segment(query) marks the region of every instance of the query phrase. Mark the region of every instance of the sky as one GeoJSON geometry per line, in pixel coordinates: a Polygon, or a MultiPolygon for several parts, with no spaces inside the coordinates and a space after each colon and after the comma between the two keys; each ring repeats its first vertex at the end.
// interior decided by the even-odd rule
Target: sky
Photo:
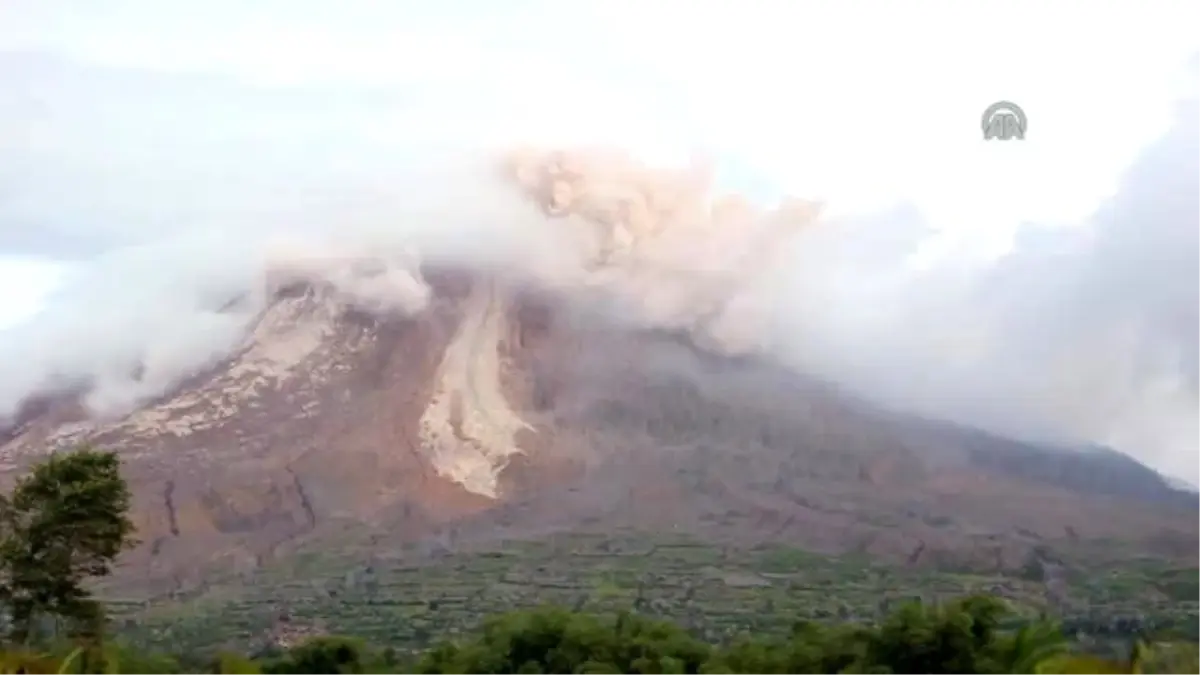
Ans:
{"type": "MultiPolygon", "coordinates": [[[[825,200],[831,221],[842,224],[841,256],[823,256],[781,284],[814,309],[779,319],[799,362],[926,411],[998,428],[1113,444],[1164,471],[1194,481],[1198,470],[1194,358],[1196,295],[1195,251],[1159,265],[1160,255],[1195,247],[1196,181],[1188,160],[1196,91],[1198,5],[1189,1],[984,3],[943,1],[589,2],[222,0],[5,0],[0,10],[0,330],[0,356],[12,359],[72,343],[67,309],[125,294],[137,273],[140,301],[109,310],[113,345],[125,329],[166,330],[181,318],[153,302],[207,274],[222,288],[244,282],[241,266],[200,261],[203,250],[234,257],[221,236],[287,221],[289,228],[374,219],[404,197],[386,185],[397,168],[443,146],[596,143],[623,147],[652,162],[677,163],[694,155],[714,160],[723,185],[767,200],[788,192],[825,200]],[[994,100],[1016,101],[1029,116],[1025,141],[983,142],[979,116],[994,100]],[[1167,200],[1138,186],[1171,184],[1179,209],[1139,223],[1167,200]],[[160,252],[197,253],[166,266],[160,252]]],[[[204,324],[204,331],[235,331],[236,327],[204,324]]]]}

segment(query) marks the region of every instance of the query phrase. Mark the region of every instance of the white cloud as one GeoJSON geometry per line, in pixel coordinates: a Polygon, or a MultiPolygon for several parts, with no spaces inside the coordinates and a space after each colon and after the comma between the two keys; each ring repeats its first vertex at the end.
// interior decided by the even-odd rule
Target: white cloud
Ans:
{"type": "Polygon", "coordinates": [[[0,330],[20,324],[36,313],[43,305],[47,297],[63,283],[66,272],[65,266],[52,261],[33,258],[0,255],[0,289],[3,289],[6,300],[0,304],[0,330]]]}

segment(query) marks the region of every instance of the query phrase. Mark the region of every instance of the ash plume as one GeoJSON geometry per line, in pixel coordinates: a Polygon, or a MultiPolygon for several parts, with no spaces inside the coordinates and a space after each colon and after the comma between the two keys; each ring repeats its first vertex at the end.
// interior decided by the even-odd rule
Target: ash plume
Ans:
{"type": "MultiPolygon", "coordinates": [[[[487,335],[508,283],[530,283],[596,300],[630,326],[681,329],[707,348],[724,353],[759,351],[900,408],[1036,439],[1111,444],[1165,471],[1194,476],[1197,432],[1197,151],[1194,98],[1180,104],[1174,126],[1131,167],[1116,194],[1079,229],[1045,237],[1032,227],[1016,240],[1014,250],[984,268],[941,267],[917,275],[907,263],[926,238],[921,225],[902,229],[903,214],[885,213],[874,219],[822,217],[815,202],[797,201],[761,212],[750,197],[722,197],[709,166],[646,162],[618,147],[498,134],[484,142],[382,142],[364,131],[420,124],[364,99],[335,110],[323,91],[278,94],[218,79],[85,69],[28,55],[6,54],[0,75],[23,82],[36,73],[58,144],[4,142],[0,177],[0,250],[71,260],[71,271],[37,317],[0,335],[0,416],[10,414],[31,394],[82,385],[96,414],[120,415],[237,350],[277,289],[299,281],[324,286],[340,303],[373,312],[419,315],[430,298],[421,266],[449,265],[473,269],[493,284],[476,326],[487,335]],[[222,105],[196,108],[194,101],[221,101],[222,105]]],[[[498,439],[456,470],[483,493],[505,441],[498,439]]],[[[489,386],[450,361],[442,365],[450,388],[469,389],[486,402],[489,386]]],[[[43,109],[22,100],[2,112],[8,128],[31,128],[43,109]]],[[[520,427],[519,411],[513,411],[505,429],[520,427]]]]}
{"type": "Polygon", "coordinates": [[[458,265],[563,292],[587,291],[628,322],[643,326],[687,329],[719,349],[746,350],[762,336],[721,326],[724,309],[751,277],[766,271],[773,243],[816,219],[816,207],[798,202],[764,214],[734,196],[713,201],[710,181],[701,168],[669,169],[646,167],[625,153],[587,149],[537,152],[529,149],[504,153],[462,153],[434,165],[393,168],[397,202],[364,224],[339,219],[319,227],[288,223],[224,229],[122,249],[52,300],[51,306],[75,305],[84,313],[50,311],[8,336],[10,349],[24,348],[28,356],[6,381],[2,407],[10,413],[27,393],[86,383],[89,407],[103,415],[121,414],[231,351],[277,290],[297,282],[321,285],[346,306],[379,313],[418,314],[427,304],[430,292],[421,275],[422,264],[458,265]],[[136,305],[115,313],[111,304],[119,300],[119,275],[159,274],[164,284],[134,289],[136,305]],[[197,259],[159,271],[153,268],[173,256],[195,255],[197,259]],[[113,326],[112,333],[87,329],[93,323],[113,326]],[[62,337],[49,349],[43,332],[62,337]],[[74,333],[91,335],[87,343],[72,342],[74,333]]]}

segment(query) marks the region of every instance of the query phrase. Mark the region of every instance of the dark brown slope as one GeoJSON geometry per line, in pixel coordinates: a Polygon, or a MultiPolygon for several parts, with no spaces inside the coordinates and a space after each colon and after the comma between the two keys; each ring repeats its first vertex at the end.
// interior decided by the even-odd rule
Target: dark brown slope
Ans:
{"type": "Polygon", "coordinates": [[[143,544],[127,558],[121,577],[150,594],[200,584],[207,575],[250,569],[295,548],[357,532],[356,550],[386,553],[409,541],[458,542],[539,534],[560,529],[648,528],[690,532],[734,544],[777,539],[825,551],[860,551],[916,563],[1012,567],[1026,563],[1034,547],[1071,548],[1094,542],[1119,542],[1106,548],[1194,558],[1197,545],[1195,498],[1173,491],[1137,463],[1113,465],[1111,456],[1057,453],[956,427],[879,412],[833,389],[757,360],[722,358],[699,352],[675,336],[618,330],[548,303],[525,299],[511,310],[501,349],[505,395],[533,427],[516,435],[523,452],[504,470],[496,500],[469,492],[432,469],[418,431],[446,345],[462,320],[468,281],[444,274],[435,280],[437,301],[419,317],[379,319],[338,308],[313,287],[293,287],[262,317],[246,347],[221,367],[122,420],[85,424],[78,405],[65,397],[33,403],[3,441],[2,458],[8,478],[44,451],[84,440],[121,450],[136,494],[136,516],[143,544]]]}
{"type": "Polygon", "coordinates": [[[1050,450],[949,425],[881,412],[833,388],[753,359],[732,360],[704,354],[669,336],[652,336],[561,326],[526,344],[525,367],[551,390],[540,398],[551,403],[552,428],[597,451],[598,462],[579,483],[550,495],[514,494],[508,520],[518,527],[539,511],[555,511],[568,523],[591,518],[599,528],[615,523],[677,527],[741,541],[775,538],[833,551],[860,550],[909,558],[914,555],[975,564],[1019,565],[1033,546],[1085,539],[1123,539],[1147,552],[1195,554],[1196,496],[1171,489],[1158,475],[1125,457],[1050,450]]]}
{"type": "Polygon", "coordinates": [[[135,493],[136,520],[142,545],[128,557],[122,571],[131,578],[169,587],[196,581],[210,571],[248,570],[274,554],[280,545],[304,537],[330,520],[368,520],[388,505],[413,506],[397,535],[419,538],[444,521],[489,506],[489,502],[436,476],[419,456],[413,428],[425,402],[439,351],[454,328],[459,287],[449,280],[441,285],[444,298],[418,320],[379,321],[332,306],[313,288],[296,287],[283,295],[263,316],[248,347],[212,372],[194,378],[179,390],[119,421],[87,424],[80,405],[66,398],[37,403],[12,431],[1,456],[10,475],[46,451],[83,441],[120,450],[135,493]],[[312,349],[297,359],[269,357],[299,343],[312,349]]]}

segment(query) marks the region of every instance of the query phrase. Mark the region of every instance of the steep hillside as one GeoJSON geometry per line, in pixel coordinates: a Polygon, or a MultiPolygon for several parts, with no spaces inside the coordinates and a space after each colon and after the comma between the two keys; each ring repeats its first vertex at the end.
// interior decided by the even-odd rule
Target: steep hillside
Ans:
{"type": "Polygon", "coordinates": [[[757,357],[729,357],[698,350],[678,335],[617,328],[551,299],[518,294],[510,306],[496,305],[493,284],[447,273],[430,275],[434,301],[418,317],[382,319],[336,304],[319,286],[297,285],[283,289],[236,356],[160,400],[116,420],[88,421],[78,402],[66,396],[30,404],[2,448],[7,474],[47,451],[85,441],[122,450],[135,491],[141,547],[127,558],[121,575],[140,596],[194,587],[211,574],[247,571],[333,536],[343,541],[348,527],[359,534],[355,556],[386,554],[414,541],[442,548],[567,531],[643,530],[687,533],[735,545],[774,541],[826,552],[861,551],[909,563],[1013,569],[1027,564],[1034,550],[1078,549],[1092,542],[1122,541],[1128,551],[1195,557],[1195,500],[1148,480],[1140,465],[1122,466],[1101,455],[1065,454],[881,411],[757,357]]]}
{"type": "MultiPolygon", "coordinates": [[[[213,575],[248,573],[305,549],[354,561],[404,550],[410,555],[559,532],[666,531],[738,547],[768,541],[829,553],[866,553],[908,564],[1007,571],[1082,554],[1093,560],[1148,555],[1196,559],[1196,495],[1174,490],[1148,469],[1121,455],[1040,448],[954,426],[881,411],[825,383],[785,370],[758,349],[761,310],[741,291],[767,267],[780,239],[812,222],[818,209],[801,201],[763,215],[736,201],[704,201],[692,175],[669,176],[632,168],[612,158],[518,155],[504,174],[544,219],[573,237],[579,248],[549,258],[524,255],[521,268],[414,261],[408,250],[282,250],[264,281],[263,303],[240,346],[228,357],[133,410],[94,419],[87,406],[98,385],[91,381],[28,400],[0,441],[0,466],[8,479],[46,452],[84,442],[120,449],[134,488],[141,546],[127,557],[116,581],[126,592],[144,598],[203,587],[213,575]]],[[[137,363],[126,379],[136,385],[147,366],[137,363]]]]}

